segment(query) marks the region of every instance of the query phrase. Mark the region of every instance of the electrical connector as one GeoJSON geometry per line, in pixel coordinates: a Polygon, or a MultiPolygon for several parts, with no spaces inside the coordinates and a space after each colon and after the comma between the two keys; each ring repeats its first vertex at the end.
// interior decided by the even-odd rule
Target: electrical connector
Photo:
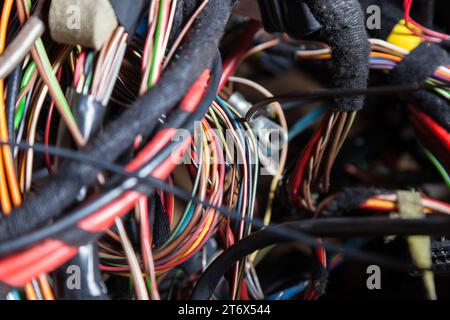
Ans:
{"type": "MultiPolygon", "coordinates": [[[[248,121],[258,140],[258,148],[260,159],[264,167],[268,174],[275,175],[279,165],[278,151],[288,142],[288,134],[282,127],[267,117],[269,113],[267,108],[265,113],[263,112],[258,116],[248,121]]],[[[249,111],[252,106],[252,104],[245,99],[240,93],[236,92],[229,97],[229,103],[234,106],[241,115],[245,115],[249,111]]]]}
{"type": "Polygon", "coordinates": [[[148,4],[149,0],[133,0],[133,5],[126,1],[120,0],[110,0],[112,6],[116,15],[120,25],[124,27],[127,33],[131,35],[134,34],[142,16],[144,9],[148,4]]]}
{"type": "Polygon", "coordinates": [[[319,30],[321,27],[320,23],[315,19],[308,6],[301,0],[259,0],[258,2],[260,7],[264,28],[269,32],[284,32],[294,37],[299,37],[307,35],[319,30]]]}
{"type": "Polygon", "coordinates": [[[53,0],[50,5],[49,18],[49,26],[52,38],[57,42],[72,45],[79,45],[99,50],[108,39],[110,35],[118,26],[118,22],[113,8],[109,0],[98,0],[94,1],[88,0],[53,0]]]}

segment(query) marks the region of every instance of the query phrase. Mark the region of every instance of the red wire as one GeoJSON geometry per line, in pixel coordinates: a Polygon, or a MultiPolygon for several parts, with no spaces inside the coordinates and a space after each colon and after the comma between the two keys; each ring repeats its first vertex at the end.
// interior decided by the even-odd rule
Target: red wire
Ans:
{"type": "Polygon", "coordinates": [[[316,290],[315,289],[311,287],[306,293],[305,295],[305,299],[309,301],[316,300],[319,298],[319,297],[316,290]]]}
{"type": "Polygon", "coordinates": [[[241,287],[241,297],[240,295],[241,300],[250,300],[250,298],[248,292],[248,288],[246,279],[243,279],[241,287]]]}
{"type": "MultiPolygon", "coordinates": [[[[327,265],[326,250],[322,247],[318,247],[315,249],[315,253],[318,259],[322,266],[326,269],[327,265]]],[[[323,241],[319,238],[316,240],[320,243],[323,241]]]]}
{"type": "MultiPolygon", "coordinates": [[[[171,268],[180,264],[184,262],[194,255],[206,242],[209,238],[214,229],[218,219],[217,212],[213,211],[210,209],[200,223],[199,227],[197,229],[191,237],[191,239],[196,239],[200,234],[205,227],[208,219],[208,214],[214,214],[214,220],[208,232],[204,237],[200,243],[195,246],[193,250],[189,254],[184,257],[180,259],[173,260],[172,256],[176,256],[186,251],[191,245],[191,241],[190,240],[169,257],[160,260],[156,270],[160,271],[166,269],[171,268]]],[[[220,205],[221,196],[224,182],[225,171],[225,167],[223,164],[223,156],[219,151],[217,153],[218,160],[212,165],[217,166],[219,163],[219,175],[218,190],[212,196],[211,203],[215,205],[220,205]]],[[[213,138],[215,150],[217,150],[220,148],[217,137],[213,138]]]]}
{"type": "Polygon", "coordinates": [[[79,56],[75,67],[74,76],[74,87],[76,88],[80,79],[79,75],[82,70],[80,70],[84,67],[84,63],[86,58],[86,53],[84,50],[79,56]]]}
{"type": "Polygon", "coordinates": [[[410,105],[408,109],[410,111],[411,121],[417,132],[421,137],[424,142],[427,146],[439,159],[448,168],[450,168],[450,159],[449,155],[450,149],[450,136],[449,132],[438,124],[430,117],[422,111],[417,108],[417,107],[410,105]]]}
{"type": "MultiPolygon", "coordinates": [[[[10,256],[0,260],[0,281],[15,286],[21,286],[31,279],[37,274],[50,272],[71,258],[77,253],[78,249],[68,246],[62,242],[51,240],[46,241],[31,248],[21,253],[10,256]],[[22,260],[22,264],[18,263],[22,260]]],[[[95,213],[79,222],[78,226],[87,231],[94,232],[101,232],[107,229],[113,224],[116,217],[132,210],[136,202],[142,195],[135,191],[130,191],[125,193],[117,199],[95,213]]],[[[155,146],[161,147],[155,152],[158,152],[162,146],[158,138],[162,138],[164,141],[168,142],[176,130],[164,130],[165,135],[157,135],[125,168],[130,171],[135,170],[152,158],[145,154],[146,152],[154,155],[155,146]]],[[[209,78],[210,70],[206,70],[185,97],[180,106],[184,110],[189,111],[199,104],[205,90],[200,93],[196,92],[200,86],[198,82],[202,82],[201,87],[206,88],[206,83],[209,78]],[[193,99],[198,101],[192,101],[188,99],[193,99]]],[[[172,158],[169,158],[158,167],[152,174],[154,178],[165,180],[176,166],[172,158]]],[[[190,139],[188,139],[180,146],[180,150],[185,150],[190,144],[190,139]]]]}
{"type": "Polygon", "coordinates": [[[100,266],[100,270],[110,272],[129,272],[129,268],[127,267],[114,267],[102,265],[100,266]]]}
{"type": "Polygon", "coordinates": [[[78,249],[70,247],[62,242],[55,240],[47,240],[41,244],[37,245],[31,249],[21,253],[2,259],[0,263],[0,281],[14,287],[21,287],[28,281],[40,273],[46,273],[52,271],[58,267],[65,261],[69,260],[71,258],[77,253],[78,249]]]}
{"type": "Polygon", "coordinates": [[[247,52],[253,41],[255,34],[259,31],[261,26],[259,22],[254,20],[249,20],[246,25],[242,37],[239,38],[239,43],[234,49],[232,53],[223,61],[222,76],[221,81],[219,87],[220,92],[226,84],[230,76],[235,72],[241,61],[247,52]]]}
{"type": "Polygon", "coordinates": [[[300,204],[299,194],[301,186],[303,179],[305,169],[312,155],[313,151],[317,144],[326,126],[329,117],[328,114],[322,118],[320,126],[316,131],[303,152],[299,161],[298,162],[292,177],[291,186],[291,195],[292,201],[298,205],[300,204]]]}
{"type": "MultiPolygon", "coordinates": [[[[27,267],[23,273],[20,269],[15,268],[15,274],[3,273],[0,280],[6,283],[16,286],[22,285],[37,274],[44,272],[50,272],[74,256],[77,252],[77,248],[73,248],[62,243],[54,249],[52,254],[48,254],[49,246],[47,242],[37,245],[22,253],[11,256],[5,259],[0,260],[0,270],[8,269],[7,267],[11,264],[16,267],[16,258],[30,259],[38,255],[40,264],[35,264],[33,270],[27,267]],[[14,276],[20,273],[20,276],[14,276]]],[[[95,232],[100,232],[105,230],[113,224],[116,217],[129,211],[133,208],[137,200],[141,196],[138,192],[130,191],[125,193],[115,201],[106,206],[87,218],[79,222],[78,226],[88,231],[95,232]]],[[[154,137],[150,143],[126,166],[126,170],[133,171],[137,169],[149,160],[169,142],[176,130],[165,129],[154,137]]],[[[199,90],[199,88],[205,88],[210,75],[210,70],[206,70],[196,82],[180,104],[180,110],[193,111],[199,103],[204,94],[204,90],[199,90]]],[[[165,180],[176,166],[172,159],[166,159],[152,174],[153,177],[165,180]]],[[[181,146],[180,150],[184,151],[190,143],[190,138],[181,146]]],[[[198,245],[203,245],[206,240],[198,245]]]]}
{"type": "Polygon", "coordinates": [[[448,151],[450,151],[450,133],[445,129],[434,121],[432,118],[422,111],[415,107],[410,106],[409,110],[421,120],[439,140],[440,141],[445,145],[448,151]]]}
{"type": "Polygon", "coordinates": [[[448,40],[450,39],[450,35],[449,35],[432,30],[418,23],[411,18],[410,14],[413,1],[414,0],[404,0],[404,6],[405,18],[406,26],[416,35],[433,42],[440,42],[440,40],[448,40]],[[412,25],[421,30],[425,33],[431,37],[428,37],[425,35],[420,34],[415,31],[414,28],[409,28],[409,25],[412,25]]]}
{"type": "MultiPolygon", "coordinates": [[[[51,124],[55,105],[55,101],[54,103],[53,99],[50,105],[46,122],[44,137],[44,142],[46,147],[50,146],[49,145],[50,135],[51,124]]],[[[45,160],[48,171],[50,175],[53,175],[53,172],[50,155],[47,151],[45,154],[45,160]]],[[[62,68],[61,67],[58,71],[57,79],[60,81],[62,72],[62,68]]]]}

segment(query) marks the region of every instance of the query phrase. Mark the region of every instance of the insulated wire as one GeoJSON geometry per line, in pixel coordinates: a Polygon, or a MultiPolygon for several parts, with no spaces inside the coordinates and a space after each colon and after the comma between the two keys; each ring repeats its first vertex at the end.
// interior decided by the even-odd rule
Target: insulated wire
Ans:
{"type": "Polygon", "coordinates": [[[433,154],[426,148],[421,144],[420,146],[424,153],[433,165],[434,165],[444,181],[448,188],[450,188],[450,177],[448,173],[445,168],[433,154]]]}
{"type": "MultiPolygon", "coordinates": [[[[286,163],[288,151],[288,144],[286,143],[282,148],[279,162],[278,167],[272,180],[269,191],[268,200],[264,217],[265,223],[269,224],[271,219],[273,202],[275,198],[275,193],[281,179],[286,163]]],[[[250,80],[237,77],[230,77],[228,81],[244,84],[253,88],[262,93],[265,97],[269,98],[274,96],[273,94],[263,87],[256,83],[250,80]]],[[[283,109],[279,103],[274,103],[270,105],[273,109],[278,118],[281,126],[286,133],[288,132],[288,127],[285,115],[283,109]]]]}
{"type": "MultiPolygon", "coordinates": [[[[137,178],[142,183],[148,184],[152,186],[156,186],[169,192],[173,192],[178,196],[185,199],[191,199],[196,202],[215,209],[221,212],[228,217],[235,219],[238,215],[234,212],[232,212],[223,207],[219,207],[215,206],[209,202],[201,200],[195,197],[194,198],[189,194],[175,187],[167,187],[164,183],[152,178],[140,178],[138,175],[124,171],[121,167],[98,159],[93,159],[85,155],[81,155],[78,153],[73,151],[60,148],[48,147],[38,144],[31,146],[24,144],[20,144],[8,142],[8,144],[16,145],[24,149],[34,148],[35,152],[50,153],[62,157],[70,158],[74,160],[83,161],[103,168],[124,176],[137,178]]],[[[341,246],[324,242],[319,244],[312,238],[300,232],[295,231],[295,232],[285,230],[281,227],[273,227],[276,229],[282,230],[282,232],[274,231],[274,235],[279,235],[293,240],[302,241],[315,247],[318,246],[324,246],[327,250],[341,252],[346,250],[341,246]]],[[[369,258],[370,254],[366,254],[359,256],[358,250],[350,250],[346,253],[351,257],[373,262],[374,257],[369,258]]],[[[253,218],[253,223],[256,228],[259,228],[264,226],[263,222],[253,218]]],[[[411,220],[409,221],[402,221],[402,223],[416,223],[411,220]]],[[[249,218],[238,218],[236,219],[243,219],[249,222],[249,218]]],[[[382,233],[382,230],[376,231],[382,233]]],[[[440,226],[443,222],[439,222],[440,226]]],[[[403,268],[398,265],[397,267],[403,268]]],[[[50,228],[54,226],[49,226],[50,228]]]]}
{"type": "MultiPolygon", "coordinates": [[[[78,146],[84,146],[85,142],[71,111],[67,101],[55,76],[51,71],[52,69],[42,39],[38,38],[31,50],[31,53],[35,61],[42,78],[48,86],[50,94],[55,101],[56,106],[69,130],[78,146]]],[[[25,24],[28,18],[27,10],[30,11],[30,3],[26,1],[26,5],[20,0],[16,0],[17,10],[21,24],[25,24]]]]}

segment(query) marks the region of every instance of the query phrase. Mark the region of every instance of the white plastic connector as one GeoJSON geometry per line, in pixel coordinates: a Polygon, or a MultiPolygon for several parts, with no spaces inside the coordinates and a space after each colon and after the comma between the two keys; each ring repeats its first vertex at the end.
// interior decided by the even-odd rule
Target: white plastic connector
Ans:
{"type": "MultiPolygon", "coordinates": [[[[263,165],[263,173],[265,172],[271,175],[275,175],[278,169],[280,152],[283,147],[288,141],[288,133],[278,124],[267,117],[264,113],[248,121],[258,141],[258,146],[259,156],[263,165]]],[[[228,101],[243,117],[249,111],[252,106],[252,104],[245,99],[240,93],[236,92],[230,96],[228,101]]]]}

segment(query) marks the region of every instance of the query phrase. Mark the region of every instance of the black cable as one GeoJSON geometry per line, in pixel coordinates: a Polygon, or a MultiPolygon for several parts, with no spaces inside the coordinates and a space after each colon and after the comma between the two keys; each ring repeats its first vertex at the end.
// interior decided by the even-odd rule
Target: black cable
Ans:
{"type": "MultiPolygon", "coordinates": [[[[321,35],[330,46],[332,50],[333,73],[332,77],[333,87],[344,89],[366,89],[369,73],[369,55],[371,50],[366,31],[366,20],[360,4],[357,0],[304,0],[317,20],[322,26],[321,31],[321,35]]],[[[354,96],[350,97],[341,97],[334,99],[331,106],[334,110],[344,112],[359,111],[363,106],[364,100],[364,96],[354,96]]]]}
{"type": "Polygon", "coordinates": [[[15,141],[15,131],[14,127],[15,113],[15,109],[17,101],[17,96],[18,96],[21,77],[21,71],[22,69],[21,64],[18,64],[8,78],[7,86],[7,90],[6,105],[5,105],[7,121],[8,133],[9,138],[11,141],[15,141]]]}
{"type": "MultiPolygon", "coordinates": [[[[293,235],[299,232],[321,237],[340,237],[344,236],[355,237],[362,237],[381,236],[389,234],[396,235],[426,234],[445,234],[450,232],[450,218],[438,217],[411,220],[405,219],[377,218],[353,218],[319,219],[291,222],[260,230],[239,241],[219,255],[202,274],[195,288],[191,298],[195,300],[206,300],[210,298],[223,275],[238,261],[256,251],[274,245],[293,241],[293,235]]],[[[404,272],[413,272],[416,267],[395,261],[382,256],[358,252],[358,259],[365,262],[372,263],[374,258],[378,260],[377,264],[404,272]]],[[[345,248],[347,257],[353,257],[355,249],[345,248]]],[[[335,250],[344,249],[341,245],[332,244],[335,250]]]]}
{"type": "Polygon", "coordinates": [[[171,47],[181,31],[188,21],[192,16],[195,11],[199,6],[202,0],[179,0],[177,4],[172,25],[173,32],[169,35],[168,47],[171,47]]]}
{"type": "Polygon", "coordinates": [[[330,201],[324,200],[325,206],[323,207],[319,206],[318,213],[320,216],[329,217],[336,217],[344,215],[350,212],[359,208],[369,199],[379,195],[394,195],[397,193],[395,191],[377,188],[355,187],[348,187],[338,192],[330,201]]]}
{"type": "MultiPolygon", "coordinates": [[[[38,144],[31,146],[24,144],[11,144],[22,149],[33,149],[37,152],[48,152],[56,156],[79,159],[100,167],[105,170],[110,170],[125,177],[133,177],[143,184],[161,189],[187,201],[192,201],[198,204],[215,209],[236,222],[243,220],[252,224],[255,229],[262,229],[271,235],[272,239],[286,239],[290,241],[300,241],[315,248],[322,247],[331,252],[345,252],[349,258],[357,260],[388,266],[394,269],[403,270],[408,269],[405,265],[380,256],[367,253],[348,247],[326,242],[318,242],[316,238],[306,233],[311,233],[317,236],[333,236],[337,237],[360,236],[380,236],[388,234],[409,235],[425,234],[440,235],[445,235],[450,228],[450,219],[441,217],[437,218],[412,220],[367,218],[331,219],[304,220],[295,223],[302,224],[294,228],[284,225],[277,225],[265,226],[264,222],[257,218],[241,217],[239,213],[230,210],[224,207],[219,207],[192,195],[176,187],[170,186],[163,182],[153,178],[141,178],[138,174],[128,172],[120,166],[80,155],[73,151],[54,147],[48,148],[38,144]]],[[[0,243],[0,256],[6,256],[16,251],[21,250],[40,241],[64,232],[76,225],[78,221],[91,214],[90,210],[83,206],[74,213],[56,221],[52,224],[17,239],[12,239],[0,243]]],[[[110,203],[106,201],[104,205],[110,203]]]]}
{"type": "MultiPolygon", "coordinates": [[[[184,95],[214,57],[234,2],[230,0],[210,1],[195,22],[188,35],[187,40],[182,47],[178,55],[179,59],[172,63],[162,75],[160,80],[147,94],[140,98],[122,114],[120,118],[112,123],[98,136],[93,139],[81,153],[95,158],[101,158],[107,161],[113,161],[125,151],[133,142],[136,136],[141,134],[145,136],[154,129],[158,122],[160,115],[166,113],[181,100],[184,95]]],[[[15,235],[24,233],[44,224],[50,219],[57,217],[74,202],[79,191],[84,186],[90,186],[95,183],[99,170],[85,163],[68,162],[63,164],[58,172],[45,187],[29,197],[23,206],[14,210],[11,215],[0,221],[0,240],[5,240],[15,235]]]]}
{"type": "MultiPolygon", "coordinates": [[[[397,67],[386,75],[384,81],[393,84],[400,84],[415,81],[413,82],[425,81],[434,71],[438,67],[450,64],[450,59],[445,47],[445,43],[437,44],[433,44],[425,41],[408,54],[397,67]]],[[[450,110],[448,100],[432,91],[431,89],[410,94],[400,95],[399,98],[405,102],[412,102],[433,118],[437,123],[448,131],[450,131],[450,110]]],[[[359,0],[364,10],[370,6],[377,6],[381,10],[380,15],[381,19],[380,23],[381,29],[367,30],[371,37],[386,40],[389,36],[394,28],[404,17],[402,1],[368,0],[359,0]]],[[[413,10],[415,14],[421,15],[414,17],[418,20],[422,20],[423,24],[433,29],[427,13],[431,8],[425,10],[413,10]]],[[[432,1],[422,1],[422,5],[428,7],[432,1]]],[[[413,6],[421,3],[415,0],[413,6]]]]}
{"type": "MultiPolygon", "coordinates": [[[[0,242],[0,256],[23,249],[47,238],[50,238],[55,235],[70,227],[74,227],[77,222],[88,216],[116,199],[125,192],[133,188],[138,188],[137,183],[130,184],[130,180],[135,180],[139,177],[138,181],[148,186],[142,189],[142,184],[139,189],[142,193],[151,194],[157,188],[167,191],[187,200],[191,200],[191,195],[179,189],[170,187],[162,181],[151,177],[151,175],[141,173],[142,169],[151,172],[156,168],[164,161],[170,157],[173,151],[177,149],[182,142],[178,141],[173,141],[156,155],[150,162],[142,167],[135,173],[128,172],[121,166],[104,161],[99,158],[92,158],[78,152],[57,147],[48,146],[48,147],[38,144],[31,146],[24,144],[14,144],[10,147],[18,147],[21,149],[31,149],[37,152],[48,153],[58,157],[74,160],[78,162],[86,162],[102,169],[107,170],[128,179],[121,179],[117,185],[90,202],[81,206],[60,220],[55,221],[51,224],[40,229],[25,235],[18,234],[4,242],[0,242]],[[139,178],[143,176],[150,178],[145,179],[139,178]]],[[[197,108],[193,114],[187,116],[181,129],[193,131],[193,124],[202,119],[209,108],[217,93],[221,77],[221,63],[220,54],[218,53],[214,61],[211,74],[211,80],[205,95],[197,108]]]]}
{"type": "Polygon", "coordinates": [[[263,99],[256,103],[247,113],[245,117],[248,120],[254,117],[257,112],[273,102],[281,102],[279,103],[288,102],[310,100],[342,98],[356,96],[373,96],[392,95],[404,93],[412,93],[429,88],[430,87],[426,84],[411,83],[413,84],[382,86],[372,87],[365,89],[340,89],[336,88],[328,89],[322,89],[310,90],[297,93],[285,94],[263,99]]]}

